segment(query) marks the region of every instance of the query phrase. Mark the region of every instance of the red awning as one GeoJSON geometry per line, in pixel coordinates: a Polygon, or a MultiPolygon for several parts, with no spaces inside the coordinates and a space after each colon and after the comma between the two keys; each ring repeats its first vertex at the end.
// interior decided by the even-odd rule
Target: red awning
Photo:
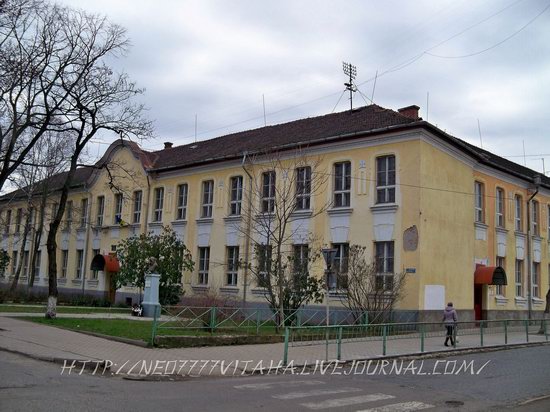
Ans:
{"type": "Polygon", "coordinates": [[[487,266],[479,265],[476,269],[474,275],[474,284],[504,285],[507,285],[507,280],[505,270],[501,267],[487,266]]]}
{"type": "Polygon", "coordinates": [[[103,255],[97,254],[99,255],[94,256],[91,263],[91,270],[97,270],[109,272],[118,272],[120,269],[120,265],[118,260],[115,255],[103,255]]]}

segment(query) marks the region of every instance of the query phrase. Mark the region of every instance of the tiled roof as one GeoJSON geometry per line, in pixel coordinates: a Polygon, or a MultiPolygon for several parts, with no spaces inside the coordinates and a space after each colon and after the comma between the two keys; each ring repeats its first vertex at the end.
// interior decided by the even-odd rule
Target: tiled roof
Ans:
{"type": "Polygon", "coordinates": [[[292,121],[287,123],[264,127],[231,134],[208,140],[153,152],[156,157],[152,170],[158,170],[183,167],[219,160],[239,157],[246,153],[254,153],[261,152],[271,149],[281,149],[291,146],[306,146],[330,137],[335,137],[409,124],[416,121],[392,110],[375,105],[370,105],[356,109],[352,112],[348,111],[292,121]]]}

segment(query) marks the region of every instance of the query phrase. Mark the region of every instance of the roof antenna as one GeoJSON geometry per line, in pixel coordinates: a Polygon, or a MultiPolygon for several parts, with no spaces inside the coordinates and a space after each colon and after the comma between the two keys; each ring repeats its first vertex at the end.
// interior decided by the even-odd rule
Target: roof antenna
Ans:
{"type": "Polygon", "coordinates": [[[377,68],[374,80],[373,88],[371,97],[370,101],[371,99],[372,104],[374,104],[374,97],[375,89],[377,81],[378,70],[377,68]]]}
{"type": "Polygon", "coordinates": [[[197,114],[195,114],[195,144],[197,141],[197,114]]]}
{"type": "Polygon", "coordinates": [[[481,132],[479,119],[477,119],[478,126],[478,130],[480,141],[480,147],[483,149],[482,135],[481,132]]]}
{"type": "Polygon", "coordinates": [[[544,158],[540,159],[542,160],[543,170],[543,175],[546,176],[545,164],[545,160],[544,158]]]}
{"type": "Polygon", "coordinates": [[[522,140],[523,148],[524,164],[525,167],[526,165],[526,161],[525,146],[525,142],[526,141],[522,140]]]}
{"type": "Polygon", "coordinates": [[[267,126],[267,120],[265,118],[265,96],[266,95],[262,94],[262,101],[264,105],[264,126],[267,126]]]}
{"type": "Polygon", "coordinates": [[[350,94],[350,113],[352,112],[353,108],[353,93],[357,91],[357,87],[353,84],[353,80],[354,80],[357,74],[357,70],[355,66],[350,63],[343,62],[343,70],[346,75],[349,76],[349,81],[343,84],[346,86],[346,90],[348,90],[350,94]]]}

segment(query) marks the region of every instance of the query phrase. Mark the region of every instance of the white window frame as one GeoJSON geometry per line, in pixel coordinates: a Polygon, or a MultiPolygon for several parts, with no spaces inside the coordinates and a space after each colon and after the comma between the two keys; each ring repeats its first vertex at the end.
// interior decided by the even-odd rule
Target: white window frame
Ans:
{"type": "Polygon", "coordinates": [[[79,226],[81,229],[86,227],[87,223],[88,205],[88,199],[84,197],[81,201],[80,222],[79,226]]]}
{"type": "Polygon", "coordinates": [[[330,290],[343,290],[347,289],[347,277],[349,254],[349,243],[332,243],[332,248],[336,249],[336,253],[334,257],[333,264],[329,279],[328,284],[330,290]]]}
{"type": "Polygon", "coordinates": [[[176,220],[185,220],[187,216],[188,189],[188,183],[184,183],[177,186],[177,193],[176,216],[176,220]]]}
{"type": "Polygon", "coordinates": [[[238,282],[238,277],[239,255],[239,246],[229,246],[226,248],[227,252],[227,264],[226,281],[226,285],[231,286],[237,286],[238,282]]]}
{"type": "Polygon", "coordinates": [[[395,203],[396,191],[396,159],[395,155],[387,155],[383,156],[376,157],[376,204],[395,203]]]}
{"type": "Polygon", "coordinates": [[[61,261],[62,265],[61,266],[61,274],[60,278],[65,279],[67,278],[68,263],[68,259],[69,251],[67,250],[62,250],[62,257],[61,261]]]}
{"type": "Polygon", "coordinates": [[[522,212],[523,208],[523,201],[522,196],[516,194],[515,197],[515,223],[514,228],[515,226],[515,231],[520,232],[524,231],[523,230],[523,216],[522,212]]]}
{"type": "Polygon", "coordinates": [[[503,188],[497,187],[496,190],[495,205],[496,213],[496,226],[500,228],[505,228],[505,192],[503,188]]]}
{"type": "Polygon", "coordinates": [[[23,264],[21,277],[25,278],[26,276],[27,278],[29,267],[29,261],[30,255],[29,251],[24,251],[23,254],[23,264]]]}
{"type": "Polygon", "coordinates": [[[201,218],[212,218],[213,214],[214,194],[214,180],[206,180],[202,182],[201,211],[201,218]]]}
{"type": "Polygon", "coordinates": [[[305,166],[297,168],[295,171],[296,175],[296,210],[310,210],[311,206],[311,192],[312,174],[310,166],[305,166]]]}
{"type": "Polygon", "coordinates": [[[340,162],[334,163],[333,168],[334,174],[333,207],[336,208],[345,208],[351,206],[351,162],[349,161],[340,162]]]}
{"type": "MultiPolygon", "coordinates": [[[[505,257],[499,256],[497,256],[496,259],[496,266],[498,267],[502,267],[505,271],[505,257]]],[[[500,296],[505,296],[505,285],[496,285],[496,294],[500,296]]]]}
{"type": "Polygon", "coordinates": [[[537,236],[539,236],[539,219],[540,215],[539,202],[533,199],[532,204],[532,216],[531,214],[532,219],[531,223],[532,227],[532,235],[537,236]]]}
{"type": "Polygon", "coordinates": [[[485,223],[485,201],[484,197],[485,193],[484,183],[475,180],[474,187],[474,197],[475,201],[474,205],[475,209],[475,223],[485,223]]]}
{"type": "Polygon", "coordinates": [[[133,193],[133,223],[140,223],[141,219],[142,202],[143,196],[143,191],[139,190],[133,193]]]}
{"type": "Polygon", "coordinates": [[[121,193],[116,193],[114,196],[114,208],[113,223],[116,224],[120,224],[122,221],[123,199],[123,194],[121,193]]]}
{"type": "Polygon", "coordinates": [[[198,277],[198,285],[208,285],[210,252],[210,247],[199,247],[199,254],[198,277]]]}
{"type": "Polygon", "coordinates": [[[233,176],[230,180],[230,197],[229,216],[240,216],[242,208],[243,186],[243,176],[233,176]]]}
{"type": "Polygon", "coordinates": [[[163,215],[164,193],[164,187],[157,187],[154,191],[154,199],[153,218],[153,222],[158,223],[158,222],[162,222],[163,215]]]}
{"type": "Polygon", "coordinates": [[[6,210],[5,227],[4,232],[5,234],[9,234],[10,232],[11,221],[12,213],[11,208],[10,210],[6,210]]]}
{"type": "Polygon", "coordinates": [[[263,288],[267,287],[268,282],[271,274],[271,269],[273,254],[273,246],[270,244],[259,244],[257,248],[258,254],[257,258],[258,264],[258,275],[257,283],[258,287],[263,288]]]}
{"type": "Polygon", "coordinates": [[[310,254],[309,244],[292,244],[293,252],[293,271],[295,275],[301,275],[308,274],[309,252],[310,254]]]}
{"type": "Polygon", "coordinates": [[[515,289],[516,297],[523,297],[523,269],[524,261],[516,258],[515,263],[515,289]]]}
{"type": "Polygon", "coordinates": [[[35,264],[33,269],[34,271],[34,275],[35,281],[37,278],[38,280],[40,276],[41,258],[41,250],[37,250],[39,251],[36,251],[35,260],[35,264]]]}
{"type": "Polygon", "coordinates": [[[540,280],[540,263],[538,262],[532,262],[532,279],[531,283],[532,289],[532,297],[534,297],[539,298],[540,286],[539,282],[540,280]]]}
{"type": "Polygon", "coordinates": [[[378,287],[379,279],[381,282],[381,290],[392,290],[393,288],[394,271],[395,263],[395,246],[394,241],[385,241],[381,242],[374,242],[375,250],[375,260],[377,275],[376,283],[378,287]]]}
{"type": "Polygon", "coordinates": [[[97,199],[97,208],[96,223],[98,227],[104,226],[103,225],[104,218],[105,202],[105,196],[98,196],[97,199]]]}
{"type": "Polygon", "coordinates": [[[82,279],[84,262],[84,251],[81,249],[77,249],[76,252],[76,264],[75,279],[79,280],[82,279]]]}
{"type": "Polygon", "coordinates": [[[276,181],[276,175],[275,171],[271,170],[272,171],[267,171],[262,174],[261,211],[263,213],[273,213],[275,209],[276,181]]]}

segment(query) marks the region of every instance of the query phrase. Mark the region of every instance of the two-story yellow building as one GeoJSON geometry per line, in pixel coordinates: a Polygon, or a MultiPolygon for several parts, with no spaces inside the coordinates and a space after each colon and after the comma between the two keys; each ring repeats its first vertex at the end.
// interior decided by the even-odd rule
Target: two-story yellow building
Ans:
{"type": "MultiPolygon", "coordinates": [[[[245,267],[238,267],[235,262],[255,260],[253,243],[269,242],[256,230],[252,212],[273,213],[282,206],[278,195],[285,183],[292,182],[292,216],[287,232],[289,246],[304,253],[320,244],[337,248],[336,264],[344,265],[351,244],[363,245],[383,269],[381,285],[391,285],[391,273],[405,272],[407,290],[397,309],[410,312],[419,320],[438,319],[447,301],[453,301],[463,320],[478,318],[507,318],[541,314],[549,286],[550,216],[550,179],[452,136],[418,117],[418,106],[411,106],[395,111],[372,105],[362,108],[255,129],[176,147],[166,142],[163,150],[148,153],[132,142],[115,141],[96,166],[108,165],[109,172],[99,167],[81,169],[73,183],[64,225],[59,234],[58,281],[61,293],[90,293],[113,296],[110,279],[116,271],[116,262],[107,262],[104,271],[91,271],[90,264],[95,255],[108,255],[122,238],[149,231],[159,233],[163,225],[172,226],[195,257],[195,272],[181,274],[186,296],[209,293],[231,297],[247,304],[264,302],[262,290],[245,267]],[[118,174],[117,191],[108,183],[118,174]]],[[[35,289],[47,288],[45,246],[42,242],[35,267],[29,267],[31,246],[36,230],[31,230],[24,245],[21,230],[27,208],[21,193],[15,192],[1,197],[2,247],[12,259],[1,280],[8,284],[18,262],[23,259],[21,283],[25,283],[32,272],[35,276],[35,289]]],[[[309,270],[311,276],[323,276],[323,262],[319,261],[309,270]]],[[[133,288],[116,291],[118,300],[136,295],[133,288]]],[[[47,208],[56,207],[55,184],[47,208]]],[[[339,297],[332,296],[332,304],[339,305],[339,297]]]]}

